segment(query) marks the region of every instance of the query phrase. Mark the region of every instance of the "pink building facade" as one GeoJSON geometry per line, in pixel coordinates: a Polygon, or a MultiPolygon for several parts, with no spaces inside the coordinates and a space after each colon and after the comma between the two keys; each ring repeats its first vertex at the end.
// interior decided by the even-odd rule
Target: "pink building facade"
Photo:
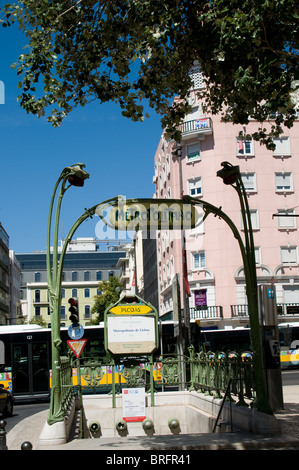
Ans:
{"type": "MultiPolygon", "coordinates": [[[[276,150],[272,151],[252,140],[244,141],[239,138],[240,130],[246,135],[252,134],[260,125],[252,120],[245,126],[221,122],[220,116],[205,115],[193,91],[189,97],[193,110],[182,125],[182,138],[179,144],[168,140],[162,135],[155,156],[155,198],[180,198],[182,194],[192,196],[221,208],[233,221],[243,237],[240,204],[237,194],[233,187],[224,185],[222,179],[216,176],[222,162],[227,161],[239,167],[247,192],[254,235],[258,284],[274,285],[278,307],[279,321],[294,321],[299,318],[299,217],[299,177],[299,119],[292,129],[285,129],[279,139],[275,139],[276,150]]],[[[184,232],[160,231],[157,236],[159,300],[160,317],[170,318],[173,310],[172,281],[176,273],[180,274],[181,298],[182,306],[189,306],[190,319],[201,318],[204,326],[239,326],[248,324],[246,290],[242,259],[238,243],[228,225],[211,213],[198,228],[184,232]],[[190,292],[189,298],[183,292],[184,279],[183,270],[182,247],[185,248],[187,273],[190,292]]],[[[272,125],[270,120],[264,127],[272,125]]]]}

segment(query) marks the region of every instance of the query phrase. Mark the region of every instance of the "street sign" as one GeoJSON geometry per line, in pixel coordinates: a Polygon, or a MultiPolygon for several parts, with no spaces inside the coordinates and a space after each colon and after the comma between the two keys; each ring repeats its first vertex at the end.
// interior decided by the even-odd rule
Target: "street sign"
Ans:
{"type": "Polygon", "coordinates": [[[150,306],[146,305],[130,305],[126,304],[124,305],[119,305],[111,308],[109,311],[117,315],[124,315],[129,314],[127,315],[136,314],[146,314],[152,311],[153,310],[150,306]]]}
{"type": "Polygon", "coordinates": [[[71,349],[74,353],[77,358],[79,358],[86,344],[87,340],[88,339],[85,339],[81,340],[67,340],[67,343],[71,349]]]}
{"type": "Polygon", "coordinates": [[[151,354],[157,347],[155,316],[137,315],[113,315],[107,317],[107,342],[109,351],[113,354],[151,354]]]}
{"type": "Polygon", "coordinates": [[[273,299],[275,298],[274,289],[267,289],[267,295],[268,299],[273,299]]]}
{"type": "Polygon", "coordinates": [[[68,329],[68,334],[71,339],[78,340],[82,338],[84,334],[84,329],[82,325],[78,323],[73,323],[75,324],[71,324],[68,329]]]}
{"type": "Polygon", "coordinates": [[[104,324],[105,322],[104,334],[105,350],[115,355],[124,355],[139,354],[137,355],[151,354],[157,349],[159,341],[158,322],[157,310],[152,305],[136,295],[125,295],[117,302],[107,308],[104,314],[104,324]]]}

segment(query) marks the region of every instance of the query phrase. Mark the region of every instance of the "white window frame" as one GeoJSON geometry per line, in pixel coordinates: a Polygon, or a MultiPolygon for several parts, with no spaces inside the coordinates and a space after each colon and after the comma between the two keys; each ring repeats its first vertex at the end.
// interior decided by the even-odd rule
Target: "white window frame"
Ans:
{"type": "Polygon", "coordinates": [[[293,177],[292,172],[275,172],[275,192],[280,193],[293,192],[293,177]],[[287,180],[286,180],[286,184],[279,184],[281,183],[280,178],[285,179],[289,176],[289,181],[287,185],[287,180]]]}
{"type": "Polygon", "coordinates": [[[296,246],[282,246],[281,245],[280,250],[281,263],[286,265],[293,264],[298,264],[298,247],[296,246]]]}
{"type": "Polygon", "coordinates": [[[199,119],[200,115],[200,111],[199,106],[198,104],[195,104],[192,108],[190,112],[185,116],[184,121],[185,122],[193,121],[197,119],[199,119]]]}
{"type": "Polygon", "coordinates": [[[273,138],[273,142],[276,146],[275,150],[273,152],[273,156],[279,157],[291,156],[290,141],[290,140],[289,136],[282,136],[277,138],[273,138]]]}
{"type": "Polygon", "coordinates": [[[255,247],[255,261],[256,265],[260,265],[262,264],[261,257],[261,247],[255,247]]]}
{"type": "Polygon", "coordinates": [[[188,180],[188,194],[193,197],[198,197],[202,196],[203,192],[202,183],[202,178],[200,177],[195,178],[195,177],[188,180]],[[192,194],[192,190],[196,191],[194,192],[196,193],[192,194]]]}
{"type": "Polygon", "coordinates": [[[174,270],[174,259],[173,254],[170,258],[170,275],[173,276],[175,271],[174,270]]]}
{"type": "Polygon", "coordinates": [[[164,182],[165,183],[167,178],[166,171],[166,165],[164,162],[162,165],[162,182],[164,186],[164,182]]]}
{"type": "Polygon", "coordinates": [[[202,269],[206,267],[206,253],[203,249],[202,251],[194,252],[192,254],[192,268],[193,270],[197,270],[202,269]]]}
{"type": "Polygon", "coordinates": [[[295,209],[293,209],[287,210],[283,209],[277,211],[278,217],[277,216],[278,222],[278,228],[281,230],[286,229],[284,230],[291,229],[296,229],[296,224],[295,209]],[[279,217],[281,216],[278,214],[284,215],[283,217],[279,217]]]}
{"type": "Polygon", "coordinates": [[[251,192],[249,193],[257,192],[257,186],[256,177],[256,173],[254,172],[243,172],[245,173],[241,173],[242,182],[243,182],[246,192],[251,192]]]}
{"type": "Polygon", "coordinates": [[[201,160],[201,155],[200,142],[195,142],[197,143],[190,144],[186,146],[187,158],[187,162],[190,162],[197,161],[201,160]]]}
{"type": "Polygon", "coordinates": [[[168,153],[166,156],[166,171],[168,177],[170,174],[170,156],[168,153]]]}
{"type": "MultiPolygon", "coordinates": [[[[259,222],[259,211],[256,209],[251,209],[250,212],[251,220],[252,230],[258,230],[260,229],[259,222]]],[[[242,214],[242,212],[240,213],[241,223],[241,229],[244,230],[242,214]]]]}
{"type": "Polygon", "coordinates": [[[197,237],[205,233],[204,223],[203,219],[205,214],[203,213],[205,212],[200,212],[199,211],[198,216],[197,226],[191,229],[188,229],[187,232],[189,237],[197,237]]]}
{"type": "Polygon", "coordinates": [[[242,157],[250,156],[254,156],[254,147],[253,140],[245,140],[237,137],[236,140],[236,155],[242,157]],[[240,148],[241,144],[242,142],[242,148],[240,148]]]}

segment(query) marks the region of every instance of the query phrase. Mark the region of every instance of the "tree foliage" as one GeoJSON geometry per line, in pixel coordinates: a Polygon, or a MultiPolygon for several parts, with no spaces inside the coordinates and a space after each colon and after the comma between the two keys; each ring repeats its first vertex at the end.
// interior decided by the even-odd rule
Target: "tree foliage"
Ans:
{"type": "Polygon", "coordinates": [[[41,317],[36,316],[28,322],[30,323],[28,324],[35,324],[39,325],[44,328],[48,327],[47,326],[47,324],[45,320],[41,317]]]}
{"type": "Polygon", "coordinates": [[[91,310],[91,314],[98,314],[96,318],[91,321],[90,324],[97,324],[104,320],[104,313],[106,309],[112,304],[116,303],[119,299],[122,288],[123,287],[118,278],[111,275],[108,281],[104,280],[99,283],[99,288],[103,294],[95,296],[95,302],[91,310]]]}
{"type": "MultiPolygon", "coordinates": [[[[64,117],[78,105],[83,106],[94,99],[100,102],[114,101],[120,104],[123,115],[136,121],[145,118],[144,103],[161,115],[161,122],[172,137],[178,139],[177,126],[188,110],[187,96],[192,82],[188,73],[195,60],[199,61],[205,80],[206,88],[200,91],[200,97],[204,98],[208,111],[212,113],[222,113],[224,120],[230,120],[235,123],[246,124],[250,116],[262,123],[271,115],[276,114],[276,120],[272,122],[272,132],[280,133],[282,124],[291,127],[294,120],[294,105],[291,99],[293,78],[298,71],[298,3],[293,0],[217,0],[210,2],[199,0],[75,0],[25,0],[7,5],[2,9],[2,26],[8,26],[15,22],[27,33],[29,44],[28,51],[21,55],[17,65],[17,72],[21,77],[19,102],[26,111],[40,116],[46,114],[54,126],[60,125],[64,117]],[[172,104],[172,100],[175,95],[183,99],[172,104]]],[[[262,126],[253,137],[269,145],[270,139],[262,126]]]]}

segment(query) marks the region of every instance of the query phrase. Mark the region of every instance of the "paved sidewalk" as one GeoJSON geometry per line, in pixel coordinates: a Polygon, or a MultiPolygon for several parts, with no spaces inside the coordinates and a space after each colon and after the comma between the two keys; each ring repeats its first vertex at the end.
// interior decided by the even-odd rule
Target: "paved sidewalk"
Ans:
{"type": "Polygon", "coordinates": [[[274,414],[281,424],[282,434],[294,437],[299,439],[299,386],[284,386],[283,389],[284,405],[284,409],[274,414]]]}
{"type": "Polygon", "coordinates": [[[171,451],[178,450],[217,450],[276,449],[288,450],[293,449],[299,450],[299,386],[284,386],[283,391],[285,408],[275,415],[282,427],[282,434],[278,436],[271,436],[255,435],[241,432],[206,434],[198,434],[157,436],[149,437],[144,436],[140,437],[102,438],[92,439],[76,439],[63,445],[49,447],[39,445],[39,437],[47,417],[48,411],[43,411],[25,419],[16,425],[7,435],[7,442],[8,450],[20,450],[23,442],[28,440],[33,446],[33,450],[74,450],[133,451],[148,451],[157,452],[167,450],[171,451]]]}

